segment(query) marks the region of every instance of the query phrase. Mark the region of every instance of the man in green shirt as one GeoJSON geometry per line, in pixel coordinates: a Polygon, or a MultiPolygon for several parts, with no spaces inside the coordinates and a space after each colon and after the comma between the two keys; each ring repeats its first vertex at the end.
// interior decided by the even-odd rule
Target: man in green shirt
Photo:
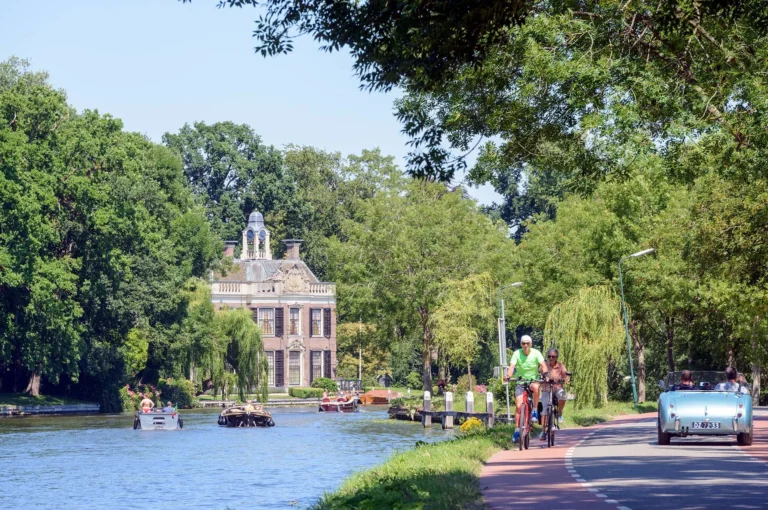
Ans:
{"type": "MultiPolygon", "coordinates": [[[[547,366],[544,358],[541,352],[532,348],[532,340],[530,336],[524,334],[520,341],[522,347],[514,352],[510,362],[507,373],[507,379],[511,378],[517,369],[517,373],[518,379],[530,380],[539,379],[539,373],[546,374],[547,370],[547,366]]],[[[522,406],[524,395],[524,388],[518,383],[515,390],[515,401],[516,405],[515,418],[515,423],[519,425],[520,419],[520,410],[522,406]]],[[[530,386],[533,391],[533,400],[532,419],[538,420],[539,383],[532,383],[530,386]]],[[[519,433],[516,429],[513,439],[515,442],[519,440],[519,433]]]]}

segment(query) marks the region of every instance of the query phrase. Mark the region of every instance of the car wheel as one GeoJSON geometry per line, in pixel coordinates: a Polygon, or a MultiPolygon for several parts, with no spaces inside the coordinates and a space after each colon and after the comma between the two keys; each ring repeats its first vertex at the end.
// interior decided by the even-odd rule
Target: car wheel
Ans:
{"type": "Polygon", "coordinates": [[[671,438],[671,434],[667,433],[661,431],[660,425],[661,424],[657,425],[658,439],[658,445],[669,445],[670,443],[671,438]]]}
{"type": "Polygon", "coordinates": [[[739,433],[737,436],[737,444],[741,446],[751,446],[753,442],[753,437],[751,432],[747,432],[749,433],[739,433]]]}

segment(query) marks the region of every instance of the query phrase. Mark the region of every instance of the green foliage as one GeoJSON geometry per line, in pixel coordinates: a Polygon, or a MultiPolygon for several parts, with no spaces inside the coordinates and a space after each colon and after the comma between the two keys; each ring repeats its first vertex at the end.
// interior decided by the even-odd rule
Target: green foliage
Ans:
{"type": "MultiPolygon", "coordinates": [[[[463,374],[457,379],[456,384],[456,395],[462,396],[469,391],[470,385],[469,377],[467,374],[463,374]]],[[[472,383],[476,382],[476,378],[472,378],[472,383]]]]}
{"type": "Polygon", "coordinates": [[[161,392],[162,405],[171,400],[176,408],[188,409],[193,407],[193,403],[195,399],[195,387],[193,383],[186,379],[178,379],[168,378],[159,380],[159,388],[161,392]]]}
{"type": "Polygon", "coordinates": [[[211,374],[214,386],[214,393],[220,387],[225,395],[235,380],[240,399],[244,400],[249,388],[255,388],[261,402],[266,402],[268,398],[268,386],[267,382],[268,368],[268,362],[264,352],[261,331],[253,320],[250,312],[246,308],[220,311],[216,316],[216,324],[221,340],[208,355],[207,359],[210,363],[207,367],[211,374]],[[231,369],[234,373],[234,378],[224,375],[230,373],[231,369]]]}
{"type": "Polygon", "coordinates": [[[321,398],[323,394],[323,388],[289,387],[289,396],[297,398],[321,398]]]}
{"type": "Polygon", "coordinates": [[[329,378],[321,377],[314,380],[311,385],[312,388],[319,388],[327,390],[330,393],[334,393],[338,391],[338,384],[333,380],[329,378]]]}
{"type": "Polygon", "coordinates": [[[422,386],[422,377],[419,373],[415,372],[410,372],[406,378],[406,383],[409,388],[418,388],[422,386]]]}
{"type": "Polygon", "coordinates": [[[128,334],[125,343],[120,347],[121,354],[125,362],[125,365],[130,375],[134,375],[138,372],[145,368],[147,361],[149,344],[146,333],[142,330],[138,328],[132,328],[128,334]]]}
{"type": "Polygon", "coordinates": [[[120,404],[120,410],[124,412],[129,412],[133,411],[138,410],[141,398],[136,394],[130,391],[129,387],[125,386],[120,388],[119,392],[120,404]]]}
{"type": "Polygon", "coordinates": [[[553,308],[547,320],[545,331],[545,345],[559,348],[562,361],[567,360],[567,367],[576,374],[573,379],[572,387],[577,396],[574,407],[600,407],[608,402],[608,364],[621,356],[624,337],[624,330],[620,313],[621,307],[620,301],[610,288],[603,286],[596,286],[589,288],[584,288],[571,298],[553,308]]]}
{"type": "Polygon", "coordinates": [[[433,313],[439,307],[441,294],[449,281],[461,280],[474,273],[488,271],[496,281],[507,268],[508,244],[504,230],[479,212],[474,203],[463,198],[459,192],[446,190],[442,185],[412,181],[404,192],[382,193],[361,203],[354,221],[345,222],[343,232],[345,240],[333,240],[330,252],[334,278],[338,285],[338,298],[343,310],[349,310],[351,317],[362,317],[365,322],[375,324],[377,341],[382,345],[418,342],[422,363],[422,388],[431,389],[431,352],[434,342],[431,326],[433,313]]]}

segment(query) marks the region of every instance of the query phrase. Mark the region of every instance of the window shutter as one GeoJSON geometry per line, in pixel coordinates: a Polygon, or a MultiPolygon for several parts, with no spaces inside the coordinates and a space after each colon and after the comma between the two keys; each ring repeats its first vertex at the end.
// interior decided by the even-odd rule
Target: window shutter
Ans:
{"type": "Polygon", "coordinates": [[[326,307],[323,311],[323,334],[326,338],[330,338],[331,334],[331,309],[326,307]]]}
{"type": "Polygon", "coordinates": [[[284,308],[275,308],[275,336],[280,337],[284,335],[284,308]]]}
{"type": "Polygon", "coordinates": [[[325,350],[327,351],[323,351],[324,361],[324,376],[327,378],[332,378],[331,369],[331,351],[329,350],[325,350]]]}
{"type": "Polygon", "coordinates": [[[280,350],[275,351],[275,386],[280,387],[284,386],[284,351],[280,350]]]}

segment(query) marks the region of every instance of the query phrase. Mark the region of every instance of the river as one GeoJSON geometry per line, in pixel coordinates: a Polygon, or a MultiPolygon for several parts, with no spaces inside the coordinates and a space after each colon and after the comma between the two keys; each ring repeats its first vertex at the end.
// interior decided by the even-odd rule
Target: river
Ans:
{"type": "Polygon", "coordinates": [[[382,463],[395,451],[413,447],[417,440],[436,441],[451,437],[452,433],[436,427],[425,429],[416,424],[388,420],[385,409],[368,407],[355,414],[318,413],[315,408],[270,408],[277,426],[270,428],[227,428],[216,425],[218,410],[183,411],[184,429],[175,431],[145,431],[132,429],[133,415],[113,415],[0,418],[0,508],[59,509],[63,508],[102,509],[178,508],[183,509],[308,508],[327,491],[335,490],[351,473],[382,463]]]}

